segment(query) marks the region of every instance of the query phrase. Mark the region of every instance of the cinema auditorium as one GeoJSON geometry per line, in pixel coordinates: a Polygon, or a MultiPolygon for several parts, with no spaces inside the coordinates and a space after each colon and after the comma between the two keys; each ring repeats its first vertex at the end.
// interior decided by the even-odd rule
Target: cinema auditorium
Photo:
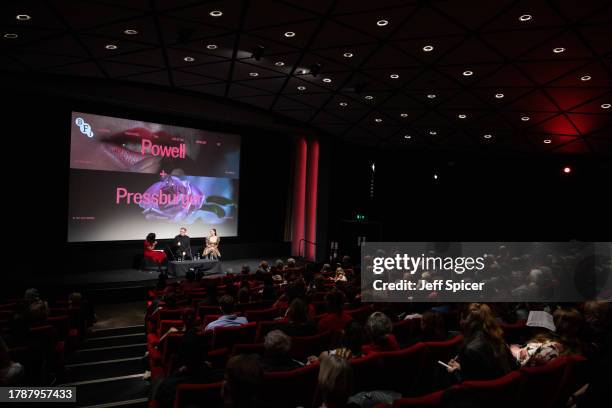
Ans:
{"type": "Polygon", "coordinates": [[[5,262],[0,288],[0,405],[100,408],[595,408],[612,406],[612,51],[612,3],[605,0],[5,0],[0,2],[0,83],[3,135],[0,150],[6,169],[3,191],[5,262]]]}

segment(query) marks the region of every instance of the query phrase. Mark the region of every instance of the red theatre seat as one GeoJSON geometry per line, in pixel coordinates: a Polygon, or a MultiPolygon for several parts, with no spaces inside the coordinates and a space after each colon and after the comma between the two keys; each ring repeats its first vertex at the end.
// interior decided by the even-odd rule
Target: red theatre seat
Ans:
{"type": "MultiPolygon", "coordinates": [[[[424,396],[418,397],[414,397],[402,398],[394,401],[391,407],[394,408],[431,408],[438,407],[442,408],[442,397],[445,391],[437,391],[435,392],[424,396]]],[[[383,404],[377,406],[374,408],[387,408],[391,406],[383,404]]]]}
{"type": "Polygon", "coordinates": [[[463,340],[463,335],[459,335],[447,341],[433,342],[424,342],[425,348],[425,356],[423,362],[423,368],[433,367],[436,364],[438,360],[446,362],[455,357],[463,340]]]}
{"type": "Polygon", "coordinates": [[[351,310],[347,310],[346,313],[352,317],[352,319],[364,325],[366,321],[372,312],[372,309],[370,305],[366,305],[359,308],[351,310]]]}
{"type": "Polygon", "coordinates": [[[409,395],[415,390],[417,380],[420,373],[425,353],[425,347],[424,343],[418,343],[410,347],[396,351],[383,352],[379,354],[382,368],[381,372],[386,388],[400,392],[404,395],[409,395]]]}
{"type": "Polygon", "coordinates": [[[385,389],[390,389],[381,380],[381,362],[379,353],[372,353],[361,357],[349,359],[349,362],[353,371],[355,388],[355,392],[368,391],[384,388],[385,389]]]}
{"type": "Polygon", "coordinates": [[[508,323],[502,322],[500,325],[502,329],[504,334],[504,338],[507,344],[523,344],[527,340],[528,332],[528,328],[525,320],[521,320],[515,323],[508,323]]]}
{"type": "Polygon", "coordinates": [[[267,333],[273,329],[280,328],[288,324],[288,320],[277,320],[273,321],[258,321],[258,327],[255,341],[259,342],[263,341],[267,333]]]}
{"type": "Polygon", "coordinates": [[[234,344],[231,355],[248,354],[263,354],[265,351],[264,343],[255,343],[251,344],[234,344]]]}
{"type": "Polygon", "coordinates": [[[564,405],[571,395],[584,385],[589,382],[589,371],[590,367],[586,358],[578,355],[566,357],[567,361],[567,365],[562,382],[559,387],[558,395],[556,397],[557,405],[564,405]]]}
{"type": "Polygon", "coordinates": [[[329,331],[312,336],[298,337],[291,337],[291,348],[290,353],[294,359],[304,360],[309,356],[318,356],[323,351],[327,350],[330,346],[330,341],[332,336],[332,332],[329,331]]]}
{"type": "Polygon", "coordinates": [[[560,386],[564,377],[567,366],[567,359],[563,357],[559,357],[545,365],[534,367],[524,367],[519,370],[522,376],[522,381],[519,398],[524,406],[538,408],[553,408],[555,405],[555,399],[560,390],[560,386]]]}
{"type": "Polygon", "coordinates": [[[273,320],[281,316],[281,310],[273,307],[274,308],[270,308],[259,310],[248,310],[244,313],[246,317],[249,322],[268,321],[273,320]]]}
{"type": "Polygon", "coordinates": [[[254,342],[257,329],[257,322],[252,322],[240,326],[230,327],[216,327],[213,331],[212,349],[226,347],[231,349],[234,344],[240,344],[238,343],[246,344],[254,342]]]}
{"type": "Polygon", "coordinates": [[[319,364],[317,363],[289,371],[279,372],[268,372],[264,374],[264,382],[262,395],[266,402],[272,407],[284,408],[301,406],[308,407],[312,405],[313,398],[316,389],[319,364]]]}
{"type": "Polygon", "coordinates": [[[518,371],[514,371],[502,377],[494,380],[482,381],[466,381],[449,389],[443,400],[451,400],[459,406],[466,406],[485,407],[508,408],[515,408],[518,404],[518,397],[521,384],[521,375],[518,371]]]}
{"type": "Polygon", "coordinates": [[[223,407],[223,401],[221,393],[223,382],[216,382],[218,383],[204,384],[179,384],[177,387],[174,408],[181,408],[189,406],[200,406],[205,400],[207,408],[219,408],[223,407]]]}

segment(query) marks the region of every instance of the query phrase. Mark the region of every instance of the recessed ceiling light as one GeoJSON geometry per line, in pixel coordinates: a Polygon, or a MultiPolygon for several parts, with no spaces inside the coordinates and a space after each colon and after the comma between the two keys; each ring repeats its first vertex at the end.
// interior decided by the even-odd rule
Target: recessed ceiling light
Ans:
{"type": "Polygon", "coordinates": [[[350,52],[346,52],[342,55],[346,58],[351,58],[355,55],[354,54],[350,52]]]}
{"type": "Polygon", "coordinates": [[[332,81],[332,79],[330,78],[323,78],[322,81],[326,83],[331,83],[332,81]]]}
{"type": "Polygon", "coordinates": [[[219,47],[215,44],[209,44],[205,47],[210,50],[214,50],[218,48],[219,47]]]}
{"type": "Polygon", "coordinates": [[[528,14],[524,14],[519,17],[519,21],[524,22],[528,21],[532,19],[532,16],[528,14]]]}
{"type": "Polygon", "coordinates": [[[432,130],[433,131],[429,131],[429,134],[432,135],[437,135],[437,132],[432,130]]]}
{"type": "Polygon", "coordinates": [[[407,139],[411,139],[411,135],[404,135],[404,138],[407,139]]]}
{"type": "Polygon", "coordinates": [[[436,98],[436,95],[434,94],[429,94],[428,93],[427,98],[432,99],[436,98]]]}
{"type": "Polygon", "coordinates": [[[371,95],[366,95],[364,98],[367,100],[372,100],[374,97],[371,95]]]}
{"type": "Polygon", "coordinates": [[[438,175],[436,174],[434,174],[433,177],[436,181],[438,179],[438,175]]]}
{"type": "Polygon", "coordinates": [[[251,72],[250,71],[249,76],[253,77],[257,77],[259,74],[256,72],[251,72]]]}
{"type": "Polygon", "coordinates": [[[468,116],[465,114],[460,114],[459,113],[458,118],[463,119],[464,119],[468,116]]]}
{"type": "Polygon", "coordinates": [[[482,136],[486,139],[489,139],[493,136],[490,134],[486,134],[482,136]]]}
{"type": "Polygon", "coordinates": [[[274,63],[275,66],[280,67],[284,66],[285,64],[285,63],[281,61],[278,61],[274,63]]]}
{"type": "Polygon", "coordinates": [[[544,138],[543,143],[548,144],[552,143],[551,142],[551,140],[549,139],[545,139],[544,138]]]}
{"type": "Polygon", "coordinates": [[[378,123],[382,122],[382,119],[380,118],[375,118],[374,121],[378,123]]]}
{"type": "Polygon", "coordinates": [[[16,16],[16,19],[20,21],[27,21],[31,19],[31,16],[30,16],[26,14],[20,14],[16,16]]]}
{"type": "Polygon", "coordinates": [[[433,51],[434,47],[431,45],[427,45],[423,47],[423,51],[428,52],[429,52],[433,51]]]}
{"type": "Polygon", "coordinates": [[[408,117],[408,113],[402,113],[399,115],[403,118],[404,118],[408,117]]]}
{"type": "Polygon", "coordinates": [[[187,56],[185,58],[184,56],[184,61],[188,62],[192,62],[196,60],[193,57],[187,56]]]}
{"type": "Polygon", "coordinates": [[[522,116],[521,119],[521,121],[529,121],[530,119],[530,117],[528,116],[522,116]]]}
{"type": "Polygon", "coordinates": [[[346,102],[340,102],[339,105],[344,107],[348,105],[348,103],[346,102]]]}
{"type": "Polygon", "coordinates": [[[390,78],[393,79],[397,79],[399,78],[399,74],[390,74],[390,78]]]}
{"type": "Polygon", "coordinates": [[[4,33],[4,38],[9,39],[14,39],[18,38],[18,35],[14,33],[6,33],[5,35],[4,33]]]}
{"type": "Polygon", "coordinates": [[[129,35],[134,35],[138,34],[138,31],[133,29],[126,29],[125,31],[124,29],[124,34],[129,35]]]}
{"type": "Polygon", "coordinates": [[[504,98],[504,94],[502,93],[497,93],[496,95],[495,93],[495,98],[499,99],[504,98]]]}
{"type": "Polygon", "coordinates": [[[288,38],[294,37],[296,34],[295,32],[289,31],[284,33],[284,36],[288,38]]]}
{"type": "Polygon", "coordinates": [[[306,90],[306,87],[304,86],[297,86],[297,89],[301,91],[306,90]]]}
{"type": "Polygon", "coordinates": [[[223,15],[223,12],[219,10],[214,10],[209,13],[209,15],[213,17],[219,17],[223,15]]]}
{"type": "Polygon", "coordinates": [[[380,20],[375,24],[380,27],[385,26],[389,24],[388,20],[386,20],[382,19],[384,20],[380,20]]]}
{"type": "Polygon", "coordinates": [[[565,50],[566,49],[562,47],[558,47],[553,49],[553,52],[559,54],[559,53],[563,53],[565,50]]]}
{"type": "Polygon", "coordinates": [[[601,108],[605,109],[609,109],[611,106],[611,104],[609,103],[603,103],[602,105],[601,103],[601,108]]]}
{"type": "Polygon", "coordinates": [[[118,48],[117,45],[113,44],[108,44],[104,47],[109,50],[114,50],[118,48]]]}
{"type": "Polygon", "coordinates": [[[463,75],[466,76],[471,76],[473,75],[473,71],[469,70],[467,70],[463,72],[463,75]]]}
{"type": "Polygon", "coordinates": [[[582,82],[583,81],[587,81],[591,80],[591,76],[589,75],[585,75],[580,78],[582,82]]]}

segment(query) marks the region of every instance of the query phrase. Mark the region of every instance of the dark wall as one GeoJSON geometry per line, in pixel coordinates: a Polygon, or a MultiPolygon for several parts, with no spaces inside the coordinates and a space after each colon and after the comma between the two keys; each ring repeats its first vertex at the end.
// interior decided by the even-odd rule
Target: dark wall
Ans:
{"type": "MultiPolygon", "coordinates": [[[[238,237],[223,239],[226,259],[278,255],[289,250],[284,241],[285,210],[288,199],[292,139],[290,135],[260,129],[255,126],[235,126],[208,120],[156,112],[154,99],[146,101],[148,108],[134,107],[129,109],[106,102],[102,103],[29,90],[25,91],[3,90],[5,111],[3,123],[4,159],[7,184],[6,197],[13,197],[9,202],[9,209],[6,213],[5,236],[14,234],[32,245],[39,263],[32,269],[48,269],[50,264],[61,271],[96,270],[132,267],[136,254],[142,253],[142,242],[133,241],[66,244],[70,131],[71,111],[75,110],[211,130],[241,134],[241,168],[238,237]]],[[[195,240],[194,246],[202,245],[202,240],[195,240]]],[[[30,245],[18,243],[19,248],[30,245]]]]}
{"type": "Polygon", "coordinates": [[[609,228],[612,217],[608,196],[612,180],[612,168],[610,159],[590,156],[540,155],[504,155],[487,152],[477,153],[456,153],[365,149],[348,145],[337,145],[334,154],[333,183],[331,205],[330,240],[340,240],[346,249],[355,249],[357,235],[366,235],[368,240],[394,241],[566,241],[574,239],[588,241],[611,241],[612,232],[609,228]],[[374,197],[370,198],[371,163],[376,163],[375,172],[374,197]],[[356,213],[366,215],[365,222],[356,222],[356,213]],[[573,171],[567,176],[561,171],[568,164],[573,171]]]}

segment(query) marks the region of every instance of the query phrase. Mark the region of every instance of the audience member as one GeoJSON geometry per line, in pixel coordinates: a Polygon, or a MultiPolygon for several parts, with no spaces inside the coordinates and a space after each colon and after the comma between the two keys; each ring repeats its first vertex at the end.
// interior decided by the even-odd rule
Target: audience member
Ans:
{"type": "Polygon", "coordinates": [[[245,355],[238,355],[230,358],[226,366],[224,379],[223,392],[224,403],[226,408],[259,408],[261,405],[261,389],[264,381],[263,376],[264,372],[259,363],[258,357],[253,354],[247,354],[245,355]]]}
{"type": "Polygon", "coordinates": [[[210,331],[218,327],[224,327],[239,326],[248,323],[247,318],[233,314],[234,310],[234,301],[232,297],[228,295],[223,295],[219,300],[219,305],[221,309],[222,314],[223,315],[216,320],[210,323],[206,326],[205,331],[210,331]]]}
{"type": "Polygon", "coordinates": [[[342,292],[338,291],[333,291],[326,295],[326,299],[328,312],[322,316],[318,323],[317,329],[319,333],[328,331],[341,332],[345,327],[348,322],[353,319],[350,315],[343,311],[344,298],[342,292]]]}
{"type": "Polygon", "coordinates": [[[330,355],[323,358],[319,369],[318,382],[315,396],[316,406],[323,408],[346,408],[349,398],[353,392],[353,375],[352,368],[346,359],[338,355],[330,355]]]}
{"type": "Polygon", "coordinates": [[[292,358],[289,354],[291,346],[291,339],[286,334],[279,330],[272,330],[265,336],[264,343],[265,351],[263,356],[260,359],[260,365],[264,371],[286,371],[301,367],[303,364],[292,358]]]}

